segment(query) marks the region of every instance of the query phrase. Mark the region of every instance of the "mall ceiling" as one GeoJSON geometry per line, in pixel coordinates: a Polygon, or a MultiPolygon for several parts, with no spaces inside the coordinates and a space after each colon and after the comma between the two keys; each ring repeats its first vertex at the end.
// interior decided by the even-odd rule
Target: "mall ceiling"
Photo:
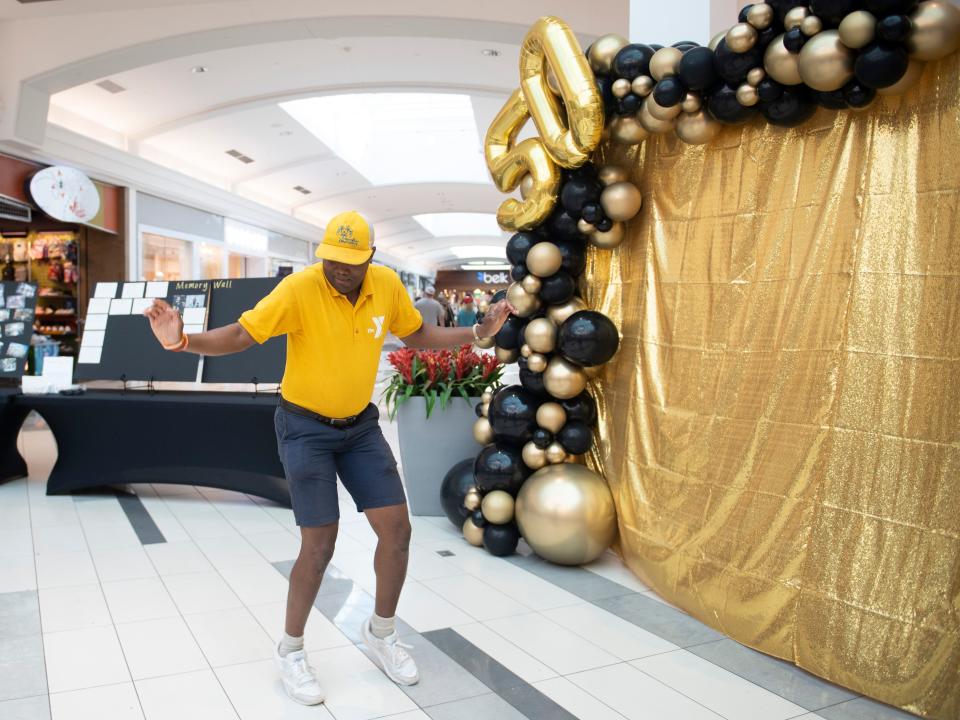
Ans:
{"type": "MultiPolygon", "coordinates": [[[[502,260],[505,235],[497,228],[493,214],[502,197],[490,181],[483,162],[482,139],[489,122],[517,84],[518,47],[526,27],[544,13],[565,18],[586,43],[602,32],[626,28],[628,0],[598,3],[576,1],[455,3],[422,1],[401,3],[353,1],[346,3],[310,3],[311,17],[301,20],[305,32],[285,32],[259,15],[254,26],[244,24],[244,2],[203,2],[210,9],[223,8],[222,28],[243,27],[249,40],[226,42],[208,26],[160,54],[152,45],[139,62],[136,46],[117,53],[116,72],[59,84],[51,95],[48,121],[318,226],[342,209],[359,209],[376,222],[378,247],[417,266],[448,267],[502,260]]],[[[27,4],[6,0],[0,6],[0,18],[47,17],[107,11],[120,27],[159,12],[176,13],[185,6],[172,0],[53,0],[27,4]]]]}

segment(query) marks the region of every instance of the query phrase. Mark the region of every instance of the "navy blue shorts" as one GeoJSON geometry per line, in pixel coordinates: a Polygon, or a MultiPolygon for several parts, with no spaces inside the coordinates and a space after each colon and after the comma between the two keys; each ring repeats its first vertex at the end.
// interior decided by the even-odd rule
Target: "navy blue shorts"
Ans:
{"type": "Polygon", "coordinates": [[[339,519],[337,476],[352,496],[358,511],[406,503],[406,498],[395,460],[379,426],[379,410],[371,403],[362,411],[356,424],[346,429],[335,428],[311,418],[292,413],[279,406],[274,414],[279,454],[289,486],[297,526],[316,527],[331,524],[339,519]]]}

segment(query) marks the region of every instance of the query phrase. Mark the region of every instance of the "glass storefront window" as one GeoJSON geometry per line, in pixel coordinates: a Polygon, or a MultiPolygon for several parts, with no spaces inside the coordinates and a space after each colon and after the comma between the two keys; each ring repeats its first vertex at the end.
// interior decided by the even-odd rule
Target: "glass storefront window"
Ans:
{"type": "Polygon", "coordinates": [[[191,244],[177,239],[149,233],[143,233],[142,237],[143,257],[143,279],[150,281],[171,281],[189,279],[192,269],[191,244]]]}
{"type": "Polygon", "coordinates": [[[199,263],[200,275],[198,279],[217,279],[223,277],[223,271],[224,251],[222,247],[206,243],[200,243],[199,248],[199,263]]]}
{"type": "Polygon", "coordinates": [[[259,278],[268,276],[268,262],[267,258],[240,254],[231,252],[228,256],[228,278],[259,278]]]}

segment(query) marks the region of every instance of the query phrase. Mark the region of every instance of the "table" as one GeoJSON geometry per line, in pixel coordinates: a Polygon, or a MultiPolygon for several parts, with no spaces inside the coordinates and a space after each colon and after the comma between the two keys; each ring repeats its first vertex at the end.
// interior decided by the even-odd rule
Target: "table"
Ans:
{"type": "Polygon", "coordinates": [[[80,395],[18,395],[6,398],[0,420],[0,454],[0,468],[15,464],[6,436],[13,436],[13,453],[23,462],[16,450],[16,432],[9,433],[4,423],[16,424],[17,430],[30,410],[36,410],[48,424],[58,445],[58,457],[48,480],[47,495],[113,484],[157,483],[207,486],[247,493],[290,507],[290,493],[278,455],[273,418],[278,399],[274,394],[210,392],[165,392],[93,390],[80,395]]]}

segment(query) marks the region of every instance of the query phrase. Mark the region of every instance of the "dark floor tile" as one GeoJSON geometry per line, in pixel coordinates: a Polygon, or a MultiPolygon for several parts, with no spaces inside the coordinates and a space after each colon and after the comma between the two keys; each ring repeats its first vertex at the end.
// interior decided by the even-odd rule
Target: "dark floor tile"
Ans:
{"type": "Polygon", "coordinates": [[[639,593],[597,600],[595,604],[632,623],[681,647],[687,647],[726,638],[723,634],[712,629],[690,616],[665,604],[639,593]]]}
{"type": "Polygon", "coordinates": [[[571,567],[551,564],[534,555],[525,555],[516,554],[507,558],[508,561],[587,601],[592,601],[636,593],[634,591],[606,578],[579,567],[571,567]]]}

